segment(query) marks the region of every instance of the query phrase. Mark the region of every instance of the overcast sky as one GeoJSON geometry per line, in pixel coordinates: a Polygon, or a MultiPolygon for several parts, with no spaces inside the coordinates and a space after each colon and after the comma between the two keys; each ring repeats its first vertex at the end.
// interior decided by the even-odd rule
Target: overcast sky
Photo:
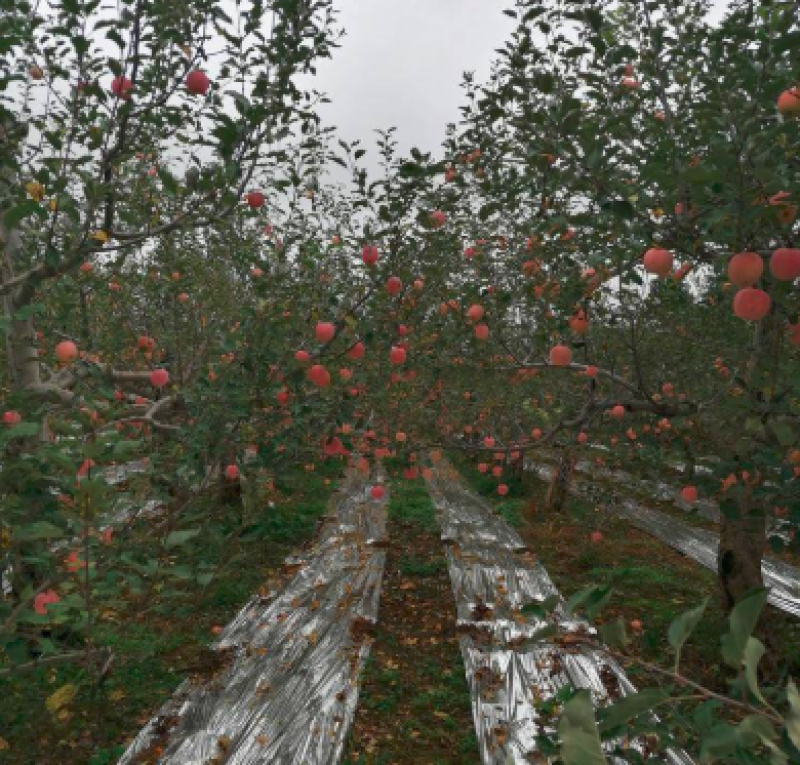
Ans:
{"type": "MultiPolygon", "coordinates": [[[[447,123],[459,120],[459,106],[465,102],[460,85],[464,71],[474,71],[480,80],[488,75],[494,52],[509,36],[515,23],[501,11],[511,4],[494,0],[336,0],[340,23],[347,33],[332,59],[321,62],[314,86],[329,95],[333,103],[321,108],[321,116],[328,125],[335,125],[345,140],[371,141],[377,128],[396,127],[401,153],[406,154],[411,146],[438,153],[447,123]]],[[[376,151],[369,145],[370,169],[377,165],[376,151]]]]}
{"type": "MultiPolygon", "coordinates": [[[[349,141],[359,138],[365,143],[371,141],[377,128],[396,127],[401,154],[406,154],[412,146],[438,154],[447,123],[459,121],[459,108],[464,102],[461,84],[463,71],[474,71],[478,80],[487,78],[495,50],[507,40],[515,22],[501,12],[514,4],[509,0],[337,0],[340,24],[348,32],[331,59],[321,62],[313,86],[329,95],[333,103],[320,109],[325,124],[336,126],[341,137],[349,141]]],[[[371,172],[378,166],[376,151],[370,142],[367,164],[371,172]]],[[[716,17],[728,0],[714,0],[716,17]]]]}

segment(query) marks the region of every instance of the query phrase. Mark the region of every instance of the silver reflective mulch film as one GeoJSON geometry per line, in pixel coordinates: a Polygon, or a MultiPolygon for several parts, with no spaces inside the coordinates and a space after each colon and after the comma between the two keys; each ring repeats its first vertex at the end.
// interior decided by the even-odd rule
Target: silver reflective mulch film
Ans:
{"type": "Polygon", "coordinates": [[[300,570],[275,599],[256,597],[230,622],[213,648],[230,659],[214,679],[202,683],[186,680],[131,744],[119,764],[128,765],[144,761],[174,764],[279,765],[332,765],[339,760],[357,703],[359,675],[369,652],[378,609],[386,552],[386,498],[378,501],[369,498],[370,484],[352,472],[334,497],[316,542],[304,557],[286,561],[300,570]]]}
{"type": "MultiPolygon", "coordinates": [[[[520,617],[519,607],[554,596],[561,600],[554,613],[555,621],[563,627],[594,632],[589,624],[565,613],[563,600],[546,572],[513,529],[484,502],[465,488],[452,468],[440,464],[433,472],[428,484],[439,516],[457,611],[460,646],[471,691],[474,719],[484,765],[525,765],[538,759],[536,736],[541,727],[549,731],[551,722],[543,719],[537,709],[541,702],[550,699],[564,686],[590,689],[596,705],[602,706],[635,690],[620,667],[593,650],[568,651],[547,640],[525,641],[551,622],[533,617],[520,617]]],[[[674,765],[689,765],[693,762],[685,752],[669,750],[664,761],[674,765]]]]}
{"type": "MultiPolygon", "coordinates": [[[[608,508],[614,513],[629,520],[632,524],[709,569],[716,571],[719,538],[716,533],[684,523],[675,517],[644,506],[634,500],[624,499],[608,508]]],[[[795,616],[800,616],[800,569],[771,558],[764,558],[762,562],[762,573],[765,586],[771,588],[768,603],[795,616]]],[[[542,479],[551,480],[553,467],[541,464],[531,466],[542,479]]],[[[573,482],[574,491],[586,496],[589,481],[577,476],[573,482]]]]}

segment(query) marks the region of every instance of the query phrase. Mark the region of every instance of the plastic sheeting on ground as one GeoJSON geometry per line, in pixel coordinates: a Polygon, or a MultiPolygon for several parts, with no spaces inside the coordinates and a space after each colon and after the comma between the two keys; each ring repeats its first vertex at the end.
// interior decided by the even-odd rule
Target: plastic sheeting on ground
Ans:
{"type": "MultiPolygon", "coordinates": [[[[562,627],[592,631],[590,624],[565,614],[563,600],[546,572],[513,529],[484,502],[465,488],[451,468],[438,464],[428,484],[440,519],[450,576],[456,601],[460,646],[471,691],[474,721],[484,765],[526,765],[537,760],[536,737],[540,727],[546,725],[536,708],[541,701],[552,698],[564,685],[590,689],[597,706],[634,691],[620,666],[588,648],[578,652],[565,651],[553,643],[538,640],[525,645],[525,641],[551,622],[533,617],[520,617],[518,608],[556,595],[561,600],[553,616],[562,627]]],[[[665,759],[672,765],[688,765],[693,762],[685,752],[669,750],[665,759]]]]}
{"type": "MultiPolygon", "coordinates": [[[[644,506],[632,499],[623,499],[609,507],[610,511],[629,520],[632,524],[709,569],[716,571],[719,536],[713,532],[684,523],[675,517],[644,506]]],[[[769,604],[800,618],[800,569],[770,558],[764,558],[762,562],[762,573],[765,586],[770,588],[769,604]]],[[[573,482],[573,489],[584,496],[591,481],[582,477],[576,477],[573,482]]],[[[531,467],[545,480],[551,480],[553,467],[540,464],[531,467]]]]}
{"type": "Polygon", "coordinates": [[[158,763],[188,765],[224,762],[228,765],[272,764],[277,765],[332,765],[340,759],[347,730],[351,725],[358,698],[358,677],[371,647],[370,633],[376,620],[385,559],[386,499],[377,502],[369,497],[369,483],[352,472],[332,502],[316,544],[303,556],[286,562],[300,569],[276,599],[255,597],[224,630],[214,649],[231,658],[217,678],[198,684],[188,679],[131,744],[119,764],[132,765],[162,748],[158,763]]]}

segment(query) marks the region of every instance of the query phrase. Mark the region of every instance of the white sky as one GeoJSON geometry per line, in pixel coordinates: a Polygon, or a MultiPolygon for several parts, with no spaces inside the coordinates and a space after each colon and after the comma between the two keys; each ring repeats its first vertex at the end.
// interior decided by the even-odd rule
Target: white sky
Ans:
{"type": "Polygon", "coordinates": [[[447,123],[459,120],[459,108],[465,101],[461,84],[463,71],[474,71],[479,81],[487,78],[495,49],[503,44],[514,28],[514,21],[501,12],[513,4],[505,0],[336,0],[340,23],[347,33],[332,59],[321,62],[313,86],[328,95],[333,103],[320,108],[324,124],[336,126],[341,137],[348,141],[359,138],[368,150],[367,164],[371,171],[377,166],[378,158],[372,142],[375,129],[396,126],[401,156],[413,146],[438,154],[447,123]]]}
{"type": "MultiPolygon", "coordinates": [[[[371,175],[377,167],[379,159],[372,143],[375,128],[396,127],[400,154],[406,156],[412,145],[437,155],[444,137],[446,124],[459,120],[459,108],[465,101],[461,85],[463,71],[474,71],[479,82],[487,78],[496,50],[509,38],[515,22],[501,12],[514,5],[512,0],[336,0],[340,24],[347,33],[332,59],[321,62],[312,86],[328,95],[333,103],[320,108],[323,123],[337,127],[339,136],[349,141],[359,138],[368,150],[365,160],[371,175]]],[[[718,17],[729,0],[713,0],[712,17],[718,17]]]]}

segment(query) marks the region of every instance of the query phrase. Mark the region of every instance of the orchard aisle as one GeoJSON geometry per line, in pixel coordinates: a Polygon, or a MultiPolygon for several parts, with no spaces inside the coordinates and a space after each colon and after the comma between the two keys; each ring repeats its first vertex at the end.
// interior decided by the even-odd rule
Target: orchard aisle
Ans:
{"type": "Polygon", "coordinates": [[[480,761],[470,709],[470,696],[459,648],[455,616],[456,610],[433,504],[421,481],[399,479],[392,484],[388,515],[389,538],[383,590],[375,639],[361,686],[358,708],[345,751],[344,765],[424,764],[461,765],[480,761]]]}
{"type": "MultiPolygon", "coordinates": [[[[586,622],[565,613],[563,599],[546,572],[515,531],[486,504],[464,486],[455,469],[440,462],[432,472],[428,486],[439,514],[452,585],[456,599],[461,649],[472,693],[473,715],[484,765],[524,765],[537,755],[536,737],[540,726],[548,728],[553,724],[539,714],[540,703],[553,698],[564,685],[589,689],[596,704],[602,706],[635,690],[621,668],[592,650],[566,651],[546,639],[525,645],[529,638],[552,622],[540,618],[521,616],[521,607],[553,597],[558,604],[554,612],[558,625],[571,629],[592,629],[586,622]]],[[[668,761],[674,765],[693,762],[685,752],[669,750],[668,761]]]]}
{"type": "Polygon", "coordinates": [[[317,541],[305,558],[286,561],[299,570],[282,592],[269,603],[256,596],[225,629],[216,645],[223,667],[213,680],[198,686],[187,680],[129,746],[120,765],[154,761],[177,764],[223,762],[232,765],[255,763],[329,765],[338,762],[357,702],[359,676],[370,649],[369,631],[377,616],[385,559],[386,499],[371,499],[370,484],[353,470],[333,499],[317,541]]]}
{"type": "MultiPolygon", "coordinates": [[[[609,509],[617,515],[630,521],[633,525],[651,535],[700,564],[713,571],[717,570],[717,554],[719,539],[718,534],[687,524],[672,516],[647,507],[632,499],[622,498],[609,509]]],[[[765,557],[762,563],[762,572],[765,586],[770,588],[768,603],[792,615],[800,617],[800,569],[772,558],[765,557]]],[[[572,488],[583,496],[590,496],[591,479],[575,475],[572,488]]],[[[530,467],[542,480],[551,481],[554,467],[540,463],[530,467]]]]}

